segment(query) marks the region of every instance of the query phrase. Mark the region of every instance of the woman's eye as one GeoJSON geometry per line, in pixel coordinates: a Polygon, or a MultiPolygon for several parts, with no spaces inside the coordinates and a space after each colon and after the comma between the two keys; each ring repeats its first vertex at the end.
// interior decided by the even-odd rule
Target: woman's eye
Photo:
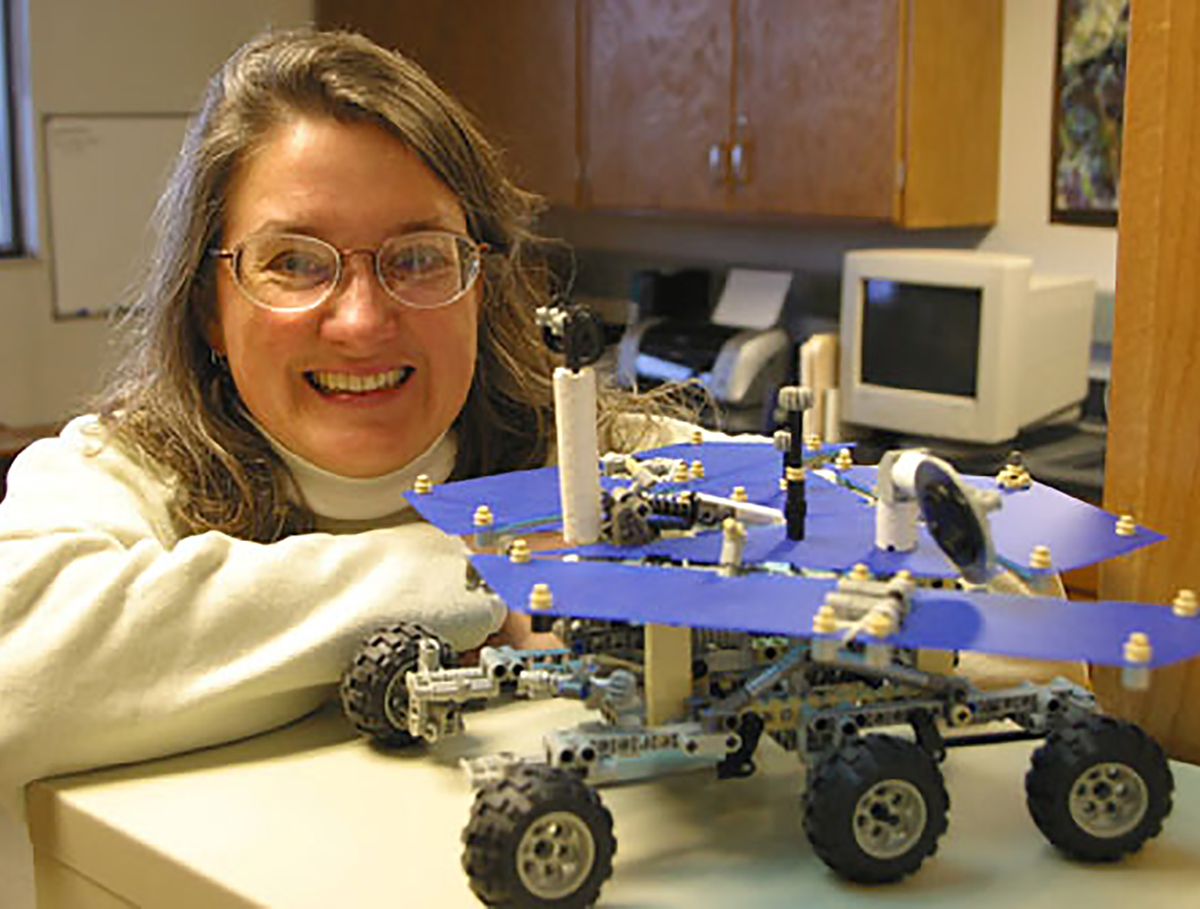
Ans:
{"type": "Polygon", "coordinates": [[[327,267],[320,257],[301,251],[290,251],[277,254],[266,264],[263,270],[267,272],[282,278],[305,279],[321,278],[327,271],[327,267]]]}
{"type": "Polygon", "coordinates": [[[385,263],[385,271],[392,279],[407,281],[421,279],[440,272],[450,265],[449,259],[444,252],[433,246],[423,246],[398,250],[389,255],[385,263]]]}

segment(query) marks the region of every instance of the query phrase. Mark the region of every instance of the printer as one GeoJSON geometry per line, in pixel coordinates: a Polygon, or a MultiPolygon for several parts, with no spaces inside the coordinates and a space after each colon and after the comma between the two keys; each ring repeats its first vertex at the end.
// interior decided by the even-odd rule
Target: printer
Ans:
{"type": "Polygon", "coordinates": [[[719,301],[713,307],[709,272],[689,269],[674,273],[642,272],[636,280],[637,316],[622,335],[617,352],[617,382],[624,387],[645,389],[669,381],[700,380],[720,409],[720,429],[737,432],[765,432],[773,428],[776,391],[786,382],[793,359],[790,335],[779,322],[791,275],[783,273],[734,270],[727,279],[719,301]]]}

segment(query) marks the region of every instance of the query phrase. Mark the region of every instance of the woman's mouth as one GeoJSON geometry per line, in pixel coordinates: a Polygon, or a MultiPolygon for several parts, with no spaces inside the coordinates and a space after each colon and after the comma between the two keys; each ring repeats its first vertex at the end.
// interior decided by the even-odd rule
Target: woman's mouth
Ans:
{"type": "Polygon", "coordinates": [[[323,394],[343,394],[362,395],[398,388],[406,382],[415,370],[410,365],[401,368],[370,374],[357,374],[328,371],[311,371],[304,373],[305,378],[314,389],[323,394]]]}

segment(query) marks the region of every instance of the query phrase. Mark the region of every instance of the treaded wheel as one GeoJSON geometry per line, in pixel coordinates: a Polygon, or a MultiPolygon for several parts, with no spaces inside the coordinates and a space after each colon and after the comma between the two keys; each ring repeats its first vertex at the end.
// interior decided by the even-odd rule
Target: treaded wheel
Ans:
{"type": "Polygon", "coordinates": [[[1092,862],[1114,861],[1141,848],[1147,840],[1157,835],[1172,806],[1173,777],[1160,745],[1136,725],[1107,716],[1091,716],[1052,732],[1033,756],[1031,768],[1026,775],[1027,806],[1036,825],[1052,844],[1072,858],[1092,862]]]}
{"type": "Polygon", "coordinates": [[[882,883],[895,881],[917,870],[926,858],[936,853],[938,841],[947,828],[948,796],[935,761],[917,744],[888,735],[872,735],[848,742],[823,759],[814,772],[804,799],[804,825],[815,854],[840,876],[859,883],[882,883]]]}
{"type": "Polygon", "coordinates": [[[490,906],[541,909],[581,909],[594,903],[603,884],[611,875],[616,846],[611,815],[594,792],[576,776],[560,769],[542,766],[522,766],[506,777],[488,784],[478,792],[462,839],[465,845],[462,862],[472,889],[481,901],[490,906]]]}
{"type": "Polygon", "coordinates": [[[441,648],[442,666],[451,666],[454,658],[453,650],[439,636],[417,624],[402,623],[377,630],[364,641],[342,679],[340,689],[343,712],[359,733],[389,747],[402,747],[418,740],[407,731],[406,720],[408,704],[405,674],[417,667],[420,638],[434,639],[441,648]]]}

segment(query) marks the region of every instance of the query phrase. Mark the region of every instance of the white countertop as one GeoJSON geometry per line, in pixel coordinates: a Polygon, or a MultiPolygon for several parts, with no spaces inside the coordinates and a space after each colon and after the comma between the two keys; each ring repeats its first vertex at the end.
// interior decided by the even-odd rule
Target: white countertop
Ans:
{"type": "MultiPolygon", "coordinates": [[[[386,753],[355,737],[334,706],[285,729],[238,743],[165,760],[40,783],[31,788],[31,820],[44,907],[170,907],[176,909],[260,906],[323,909],[343,906],[478,907],[460,867],[461,837],[473,797],[457,759],[505,750],[537,753],[543,729],[575,723],[584,713],[575,702],[516,703],[467,716],[467,735],[427,749],[386,753]]],[[[1175,809],[1160,836],[1132,858],[1113,866],[1079,866],[1060,857],[1039,834],[1025,808],[1023,779],[1034,742],[954,749],[943,767],[951,802],[949,829],[938,852],[916,875],[899,884],[866,889],[839,881],[813,854],[803,833],[799,797],[803,774],[796,758],[765,740],[757,758],[761,770],[749,780],[716,781],[711,770],[602,790],[600,795],[613,814],[618,845],[613,876],[602,890],[600,905],[613,907],[954,906],[1018,906],[1028,909],[1063,905],[1181,907],[1200,897],[1200,767],[1175,764],[1175,809]]]]}

